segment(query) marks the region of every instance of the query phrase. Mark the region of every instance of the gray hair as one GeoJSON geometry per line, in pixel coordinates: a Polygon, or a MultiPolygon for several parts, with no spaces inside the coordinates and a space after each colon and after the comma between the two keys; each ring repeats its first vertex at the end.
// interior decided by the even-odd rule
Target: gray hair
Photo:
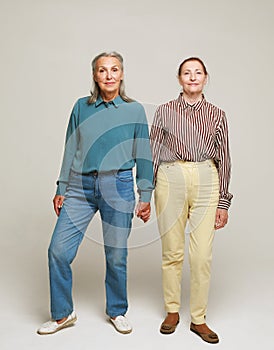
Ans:
{"type": "MultiPolygon", "coordinates": [[[[98,60],[102,57],[113,57],[119,60],[121,67],[122,71],[124,71],[123,61],[123,57],[118,53],[114,51],[110,52],[104,52],[96,56],[91,62],[92,70],[93,75],[94,75],[96,68],[96,64],[98,60]]],[[[96,102],[99,97],[100,93],[100,89],[97,82],[96,82],[93,77],[93,82],[91,91],[91,96],[88,101],[88,105],[96,102]]],[[[133,102],[134,100],[128,97],[125,92],[125,85],[123,79],[120,84],[119,93],[120,97],[126,102],[133,102]]]]}

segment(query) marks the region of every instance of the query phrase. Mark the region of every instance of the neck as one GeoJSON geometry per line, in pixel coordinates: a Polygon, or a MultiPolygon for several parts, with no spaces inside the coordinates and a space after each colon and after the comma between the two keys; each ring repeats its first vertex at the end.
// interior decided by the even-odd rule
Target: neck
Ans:
{"type": "Polygon", "coordinates": [[[119,94],[119,92],[102,92],[101,90],[100,94],[104,102],[109,102],[115,99],[119,94]]]}
{"type": "Polygon", "coordinates": [[[202,100],[203,96],[201,93],[192,95],[186,94],[184,91],[183,93],[183,97],[186,102],[192,105],[202,100]]]}

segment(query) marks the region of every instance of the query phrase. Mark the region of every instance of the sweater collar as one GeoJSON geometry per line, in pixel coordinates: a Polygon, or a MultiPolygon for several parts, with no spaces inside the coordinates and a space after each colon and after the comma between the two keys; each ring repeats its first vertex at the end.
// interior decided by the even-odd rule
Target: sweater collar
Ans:
{"type": "Polygon", "coordinates": [[[120,104],[124,103],[123,99],[122,99],[119,94],[119,96],[117,96],[114,100],[107,102],[104,101],[101,96],[99,96],[95,103],[95,107],[97,107],[101,105],[102,104],[106,105],[105,106],[105,107],[109,107],[110,105],[114,105],[117,109],[120,104]]]}

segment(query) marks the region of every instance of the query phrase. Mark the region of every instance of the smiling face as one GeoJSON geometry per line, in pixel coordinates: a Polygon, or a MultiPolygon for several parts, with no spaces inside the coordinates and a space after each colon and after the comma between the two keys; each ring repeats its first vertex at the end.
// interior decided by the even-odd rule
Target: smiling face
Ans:
{"type": "Polygon", "coordinates": [[[102,98],[106,100],[111,100],[118,96],[121,82],[123,78],[123,72],[120,61],[115,57],[100,57],[96,63],[95,69],[93,77],[94,77],[94,81],[98,84],[102,98]]]}
{"type": "Polygon", "coordinates": [[[203,91],[203,89],[207,81],[207,74],[204,69],[203,65],[197,60],[190,60],[186,62],[181,66],[180,71],[178,78],[179,82],[183,89],[183,93],[188,96],[191,96],[197,98],[201,96],[203,91]]]}

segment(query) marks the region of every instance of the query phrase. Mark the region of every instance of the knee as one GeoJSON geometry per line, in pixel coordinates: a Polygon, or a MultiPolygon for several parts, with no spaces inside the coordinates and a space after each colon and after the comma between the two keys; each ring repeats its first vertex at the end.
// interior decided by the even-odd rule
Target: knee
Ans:
{"type": "Polygon", "coordinates": [[[62,244],[54,243],[56,242],[51,242],[51,243],[48,249],[48,257],[49,261],[54,261],[52,260],[59,261],[65,263],[67,262],[67,255],[64,248],[62,244]]]}
{"type": "Polygon", "coordinates": [[[106,256],[107,262],[110,267],[125,267],[127,262],[127,253],[126,249],[120,248],[107,248],[106,251],[106,256]]]}
{"type": "Polygon", "coordinates": [[[211,254],[204,253],[204,255],[202,252],[198,254],[196,254],[190,257],[190,264],[191,270],[199,271],[204,272],[202,271],[207,272],[209,269],[211,264],[212,258],[211,254]]]}
{"type": "Polygon", "coordinates": [[[162,257],[163,263],[163,265],[173,265],[182,264],[184,259],[184,251],[180,249],[179,249],[175,251],[163,251],[162,257]]]}

